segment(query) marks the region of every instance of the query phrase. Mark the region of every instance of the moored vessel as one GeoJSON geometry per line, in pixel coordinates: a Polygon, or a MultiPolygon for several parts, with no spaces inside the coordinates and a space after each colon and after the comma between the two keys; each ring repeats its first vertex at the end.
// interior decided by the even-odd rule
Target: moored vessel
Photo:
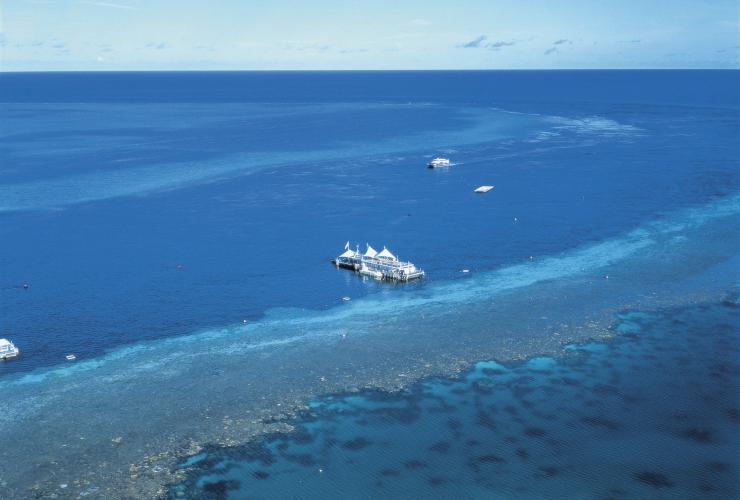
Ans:
{"type": "Polygon", "coordinates": [[[17,358],[20,354],[20,350],[9,340],[4,338],[0,338],[0,360],[7,360],[17,358]]]}
{"type": "Polygon", "coordinates": [[[358,244],[353,251],[348,242],[345,246],[345,251],[332,261],[338,267],[352,270],[364,276],[380,280],[401,281],[408,281],[423,277],[425,273],[410,262],[401,260],[384,247],[382,251],[378,252],[368,244],[365,253],[360,253],[358,244]]]}
{"type": "Polygon", "coordinates": [[[428,168],[434,168],[447,167],[451,166],[451,163],[449,159],[440,157],[436,157],[433,159],[427,164],[428,168]]]}

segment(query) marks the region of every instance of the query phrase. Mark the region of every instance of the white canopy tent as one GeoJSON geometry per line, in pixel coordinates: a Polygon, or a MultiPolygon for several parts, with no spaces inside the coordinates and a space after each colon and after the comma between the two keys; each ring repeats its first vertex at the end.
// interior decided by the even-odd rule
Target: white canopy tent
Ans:
{"type": "Polygon", "coordinates": [[[389,260],[396,261],[399,259],[394,255],[385,247],[384,247],[382,251],[375,256],[378,258],[386,259],[389,260]]]}

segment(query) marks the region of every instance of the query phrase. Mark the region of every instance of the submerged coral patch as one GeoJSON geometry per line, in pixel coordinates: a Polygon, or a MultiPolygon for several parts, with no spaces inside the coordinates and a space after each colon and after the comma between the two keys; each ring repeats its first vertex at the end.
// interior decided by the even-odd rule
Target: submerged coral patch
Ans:
{"type": "Polygon", "coordinates": [[[524,431],[524,435],[531,437],[543,437],[547,435],[547,431],[541,428],[537,427],[527,427],[524,431]]]}
{"type": "Polygon", "coordinates": [[[668,477],[661,473],[649,471],[644,471],[639,473],[635,474],[634,478],[638,481],[647,485],[657,488],[671,488],[674,484],[668,477]]]}
{"type": "MultiPolygon", "coordinates": [[[[650,498],[658,489],[676,498],[692,498],[709,494],[718,498],[735,498],[739,492],[735,477],[739,462],[732,450],[740,449],[733,409],[740,364],[730,347],[740,343],[736,333],[711,328],[718,310],[711,308],[699,313],[685,309],[683,330],[677,331],[670,312],[642,321],[639,339],[617,337],[609,340],[608,348],[591,348],[586,355],[541,364],[534,372],[527,363],[513,364],[502,374],[491,374],[487,386],[500,388],[481,392],[479,366],[455,379],[429,379],[405,391],[386,395],[373,391],[368,397],[355,393],[334,395],[323,400],[331,404],[312,404],[312,414],[285,422],[297,430],[293,433],[275,433],[248,446],[209,449],[193,460],[184,459],[183,467],[191,473],[185,483],[174,485],[171,491],[197,498],[250,497],[275,499],[285,494],[286,485],[301,484],[312,498],[347,498],[361,490],[388,497],[403,496],[409,491],[431,498],[452,487],[461,492],[467,487],[539,498],[587,489],[599,498],[650,498]],[[636,471],[613,466],[614,457],[628,451],[639,454],[643,470],[636,471]],[[695,360],[680,366],[671,362],[680,349],[690,349],[695,360]],[[205,484],[240,477],[239,490],[223,491],[238,484],[225,483],[205,489],[205,484]],[[521,399],[512,380],[526,384],[528,399],[521,399]],[[726,379],[711,380],[708,367],[726,374],[726,379]],[[438,409],[456,400],[454,416],[438,409]],[[656,361],[644,353],[654,353],[666,368],[656,371],[656,361]],[[673,470],[692,470],[690,477],[666,473],[673,470]],[[563,395],[550,396],[547,387],[557,386],[563,395]],[[714,336],[702,335],[703,328],[713,330],[714,336]]],[[[722,307],[723,314],[740,315],[740,310],[722,307]]]]}
{"type": "Polygon", "coordinates": [[[411,470],[414,470],[428,467],[428,463],[427,462],[423,460],[422,460],[415,459],[404,462],[404,467],[411,470]]]}
{"type": "Polygon", "coordinates": [[[711,429],[693,427],[693,428],[686,429],[680,433],[681,436],[688,439],[701,443],[709,443],[713,441],[713,435],[711,429]]]}
{"type": "Polygon", "coordinates": [[[230,491],[239,489],[240,482],[233,480],[221,480],[214,482],[208,482],[203,485],[203,490],[206,495],[215,498],[226,498],[226,494],[230,491]]]}
{"type": "Polygon", "coordinates": [[[448,453],[451,447],[450,443],[445,441],[439,441],[430,446],[428,450],[439,453],[448,453]]]}
{"type": "Polygon", "coordinates": [[[601,427],[612,431],[620,429],[620,424],[610,419],[600,416],[585,416],[581,417],[581,422],[596,427],[601,427]]]}
{"type": "Polygon", "coordinates": [[[354,451],[359,450],[368,446],[373,442],[361,436],[360,436],[347,441],[342,444],[343,448],[354,451]]]}

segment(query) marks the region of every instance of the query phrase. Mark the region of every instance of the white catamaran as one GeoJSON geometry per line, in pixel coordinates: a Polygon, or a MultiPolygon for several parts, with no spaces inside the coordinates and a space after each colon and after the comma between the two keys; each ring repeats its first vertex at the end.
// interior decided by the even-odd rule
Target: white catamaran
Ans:
{"type": "Polygon", "coordinates": [[[427,164],[428,168],[433,168],[448,167],[452,165],[449,159],[440,157],[437,157],[433,159],[427,164]]]}
{"type": "Polygon", "coordinates": [[[0,360],[6,360],[15,358],[20,355],[20,350],[10,341],[4,338],[0,338],[0,360]]]}

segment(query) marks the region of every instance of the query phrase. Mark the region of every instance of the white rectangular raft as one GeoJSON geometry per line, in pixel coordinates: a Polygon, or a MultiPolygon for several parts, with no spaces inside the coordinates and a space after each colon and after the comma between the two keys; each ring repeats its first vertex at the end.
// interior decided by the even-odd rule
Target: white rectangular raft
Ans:
{"type": "Polygon", "coordinates": [[[479,193],[486,193],[494,189],[496,187],[492,185],[482,185],[474,190],[474,192],[479,193]]]}

